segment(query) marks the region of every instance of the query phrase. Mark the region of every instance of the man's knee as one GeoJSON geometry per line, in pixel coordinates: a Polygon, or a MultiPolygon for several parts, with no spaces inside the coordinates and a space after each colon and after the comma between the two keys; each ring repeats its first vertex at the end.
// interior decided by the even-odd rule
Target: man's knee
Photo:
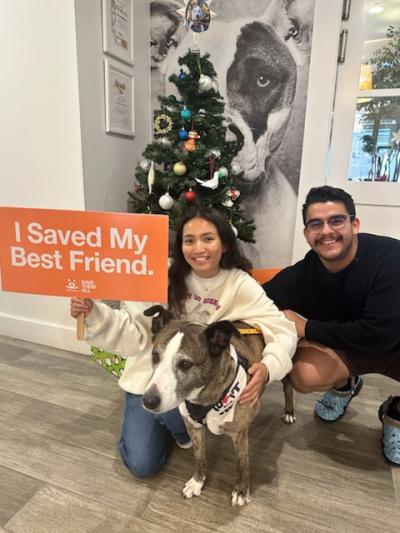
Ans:
{"type": "Polygon", "coordinates": [[[295,390],[304,393],[308,393],[318,391],[324,391],[328,390],[349,377],[349,370],[339,356],[330,348],[307,341],[301,344],[301,340],[293,360],[293,370],[288,376],[295,390]]]}
{"type": "Polygon", "coordinates": [[[294,389],[298,392],[305,394],[321,390],[320,376],[314,366],[302,361],[297,361],[299,362],[295,362],[293,368],[288,377],[294,389]]]}

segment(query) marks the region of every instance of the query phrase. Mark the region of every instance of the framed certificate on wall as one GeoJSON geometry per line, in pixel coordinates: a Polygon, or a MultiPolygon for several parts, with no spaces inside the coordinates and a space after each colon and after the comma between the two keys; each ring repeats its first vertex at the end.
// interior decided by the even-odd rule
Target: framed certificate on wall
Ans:
{"type": "Polygon", "coordinates": [[[133,65],[133,0],[102,0],[103,34],[103,49],[104,53],[108,54],[130,65],[133,65]]]}
{"type": "Polygon", "coordinates": [[[129,67],[121,63],[110,58],[104,58],[104,65],[105,87],[105,128],[107,133],[115,133],[126,136],[133,137],[135,133],[134,126],[134,79],[129,67]]]}

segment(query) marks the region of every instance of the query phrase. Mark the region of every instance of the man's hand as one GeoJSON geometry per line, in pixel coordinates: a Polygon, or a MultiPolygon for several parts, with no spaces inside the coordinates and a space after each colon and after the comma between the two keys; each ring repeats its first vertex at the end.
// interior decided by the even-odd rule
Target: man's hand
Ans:
{"type": "Polygon", "coordinates": [[[268,370],[266,366],[261,362],[257,362],[252,365],[248,370],[248,374],[250,375],[250,379],[240,397],[240,403],[248,403],[252,406],[256,404],[264,389],[268,376],[268,370]]]}
{"type": "Polygon", "coordinates": [[[307,321],[307,320],[303,318],[296,313],[290,310],[285,310],[283,311],[286,317],[289,320],[295,323],[297,334],[298,337],[301,338],[305,337],[305,329],[307,321]]]}

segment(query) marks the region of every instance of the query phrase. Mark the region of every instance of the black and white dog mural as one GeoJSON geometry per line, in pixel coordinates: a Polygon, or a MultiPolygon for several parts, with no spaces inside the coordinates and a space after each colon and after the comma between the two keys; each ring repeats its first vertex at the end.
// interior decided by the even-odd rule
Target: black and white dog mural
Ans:
{"type": "MultiPolygon", "coordinates": [[[[297,194],[300,171],[309,65],[315,0],[246,0],[217,0],[211,6],[217,14],[206,32],[199,35],[198,42],[202,53],[209,52],[218,75],[219,89],[226,102],[226,119],[237,126],[244,137],[244,146],[235,160],[244,171],[242,187],[244,213],[256,223],[255,245],[242,243],[243,249],[256,268],[282,267],[290,264],[297,205],[297,194]]],[[[184,29],[184,19],[176,19],[176,10],[184,5],[177,0],[151,1],[152,35],[162,35],[161,9],[168,38],[152,39],[152,57],[158,59],[152,63],[152,96],[173,92],[167,81],[170,74],[177,71],[177,61],[193,44],[193,32],[184,29]],[[169,9],[172,18],[166,17],[169,9]]]]}

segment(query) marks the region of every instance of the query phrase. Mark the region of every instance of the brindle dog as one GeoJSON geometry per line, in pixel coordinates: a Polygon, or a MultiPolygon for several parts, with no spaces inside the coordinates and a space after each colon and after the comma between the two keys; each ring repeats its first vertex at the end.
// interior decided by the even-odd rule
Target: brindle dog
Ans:
{"type": "MultiPolygon", "coordinates": [[[[158,304],[144,311],[146,316],[152,316],[154,374],[146,389],[143,398],[143,404],[146,409],[155,413],[161,413],[179,406],[192,441],[195,461],[195,470],[193,476],[184,486],[183,493],[185,497],[200,496],[206,477],[205,426],[216,434],[225,433],[231,437],[237,456],[237,474],[232,496],[232,506],[242,506],[250,502],[249,457],[248,432],[251,423],[260,409],[260,400],[254,405],[235,403],[241,391],[240,386],[246,385],[246,372],[238,366],[237,357],[249,366],[261,360],[264,343],[262,335],[247,335],[243,337],[239,332],[240,327],[249,329],[249,325],[242,322],[219,321],[208,326],[175,320],[171,313],[158,304]],[[201,412],[205,405],[209,412],[201,412]]],[[[285,405],[283,419],[286,424],[295,422],[292,388],[287,378],[284,379],[285,405]]]]}

